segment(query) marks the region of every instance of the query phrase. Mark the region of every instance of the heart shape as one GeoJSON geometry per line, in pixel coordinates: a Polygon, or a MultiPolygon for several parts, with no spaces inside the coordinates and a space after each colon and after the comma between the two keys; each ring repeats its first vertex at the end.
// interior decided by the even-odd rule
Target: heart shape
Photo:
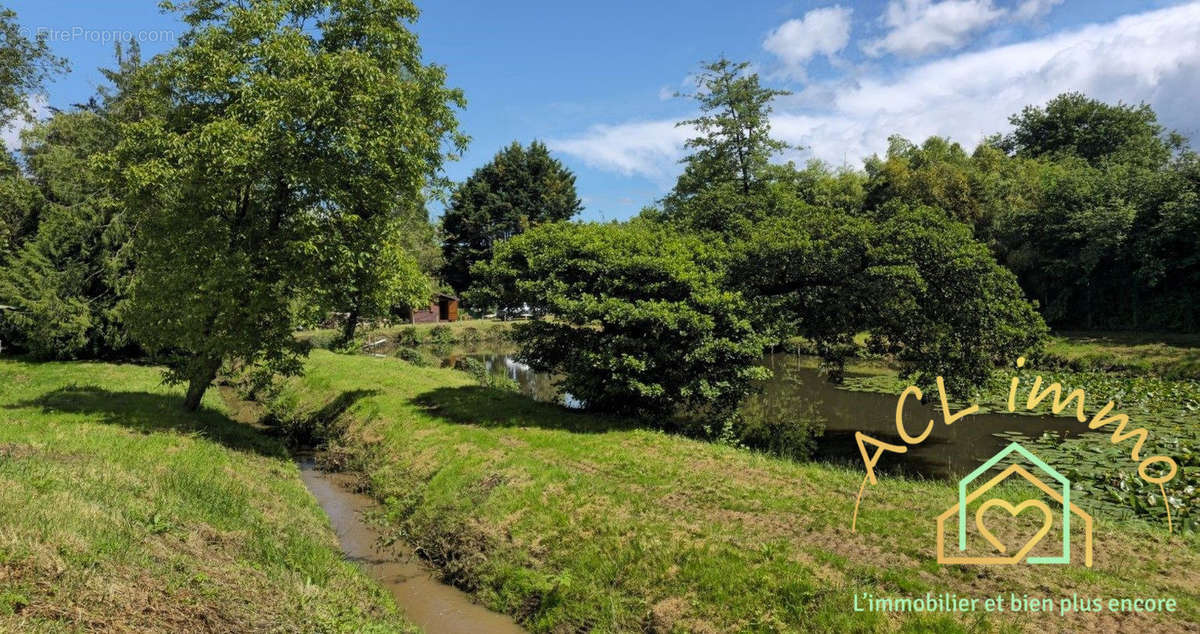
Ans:
{"type": "Polygon", "coordinates": [[[987,529],[983,522],[983,518],[986,511],[994,507],[999,507],[1007,511],[1011,516],[1015,517],[1029,508],[1035,508],[1042,511],[1044,518],[1043,525],[1019,551],[1015,557],[1020,559],[1037,545],[1049,532],[1053,523],[1053,516],[1049,507],[1043,501],[1034,499],[1026,500],[1015,506],[1004,500],[996,498],[991,498],[980,505],[976,512],[976,524],[981,534],[1001,553],[1007,553],[1007,547],[997,539],[993,533],[987,529]]]}

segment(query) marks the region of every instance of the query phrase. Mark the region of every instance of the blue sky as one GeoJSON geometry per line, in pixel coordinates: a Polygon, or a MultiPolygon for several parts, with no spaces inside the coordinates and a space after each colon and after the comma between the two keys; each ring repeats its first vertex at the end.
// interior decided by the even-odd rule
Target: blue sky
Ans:
{"type": "MultiPolygon", "coordinates": [[[[473,141],[463,160],[449,167],[450,176],[459,181],[512,140],[543,139],[575,173],[587,219],[624,219],[662,195],[672,185],[686,132],[672,124],[693,114],[691,103],[667,96],[683,88],[700,61],[722,55],[751,62],[766,84],[796,93],[778,103],[773,121],[777,135],[805,148],[786,158],[856,164],[885,147],[887,135],[897,133],[916,139],[939,133],[972,145],[987,133],[1004,130],[1006,115],[1067,90],[1080,90],[1107,100],[1152,103],[1167,124],[1196,139],[1200,134],[1200,2],[1053,0],[880,0],[868,2],[780,1],[729,2],[689,1],[598,2],[459,0],[419,3],[424,14],[416,27],[428,60],[447,66],[451,85],[464,89],[469,103],[460,120],[473,141]]],[[[51,46],[71,63],[72,72],[49,86],[48,104],[61,108],[88,98],[101,80],[96,68],[112,63],[112,32],[139,37],[147,54],[165,50],[180,27],[173,16],[160,14],[154,0],[101,3],[83,0],[8,0],[26,28],[54,30],[51,46]]]]}

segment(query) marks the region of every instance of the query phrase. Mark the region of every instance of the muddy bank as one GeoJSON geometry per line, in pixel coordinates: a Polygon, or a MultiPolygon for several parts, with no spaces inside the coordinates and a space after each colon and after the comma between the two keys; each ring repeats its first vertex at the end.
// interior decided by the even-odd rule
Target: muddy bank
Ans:
{"type": "Polygon", "coordinates": [[[433,570],[408,549],[401,546],[379,549],[379,534],[363,520],[362,513],[375,505],[373,499],[348,490],[349,476],[319,471],[311,458],[300,458],[299,463],[303,482],[316,498],[330,519],[343,551],[349,560],[359,563],[368,574],[392,594],[409,619],[429,634],[472,634],[480,632],[503,634],[525,632],[510,617],[493,612],[472,601],[469,595],[436,579],[433,570]]]}

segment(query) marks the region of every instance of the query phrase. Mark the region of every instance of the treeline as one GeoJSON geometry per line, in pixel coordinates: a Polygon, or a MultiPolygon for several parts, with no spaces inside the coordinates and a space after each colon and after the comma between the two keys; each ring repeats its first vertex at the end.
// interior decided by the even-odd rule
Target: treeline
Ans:
{"type": "MultiPolygon", "coordinates": [[[[1012,117],[1013,132],[984,140],[970,155],[959,145],[935,136],[918,145],[893,137],[886,156],[867,161],[865,171],[848,176],[862,192],[861,212],[874,215],[894,204],[924,204],[943,210],[948,215],[973,227],[975,237],[989,245],[999,260],[1017,275],[1022,287],[1052,326],[1062,328],[1196,331],[1200,324],[1200,160],[1180,135],[1163,130],[1150,106],[1108,105],[1073,92],[1056,97],[1043,107],[1029,107],[1012,117]]],[[[836,178],[827,171],[817,177],[825,190],[836,188],[836,178]]]]}

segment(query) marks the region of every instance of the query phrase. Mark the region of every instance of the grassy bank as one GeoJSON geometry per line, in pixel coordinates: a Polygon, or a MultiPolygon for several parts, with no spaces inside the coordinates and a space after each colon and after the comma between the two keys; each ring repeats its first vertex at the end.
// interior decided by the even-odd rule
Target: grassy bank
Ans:
{"type": "Polygon", "coordinates": [[[1079,371],[1102,371],[1133,375],[1148,375],[1171,379],[1200,379],[1200,335],[1124,332],[1062,332],[1051,337],[1046,350],[1047,361],[1064,368],[1079,371]]]}
{"type": "MultiPolygon", "coordinates": [[[[371,492],[383,502],[396,537],[413,540],[450,580],[471,591],[495,609],[513,614],[534,631],[616,630],[693,631],[945,631],[984,630],[1106,631],[1121,627],[1180,631],[1200,619],[1199,546],[1194,535],[1169,537],[1158,526],[1097,521],[1095,566],[1016,566],[981,568],[937,565],[934,555],[934,518],[955,501],[955,489],[945,483],[887,479],[868,489],[856,533],[849,529],[862,471],[796,463],[631,427],[617,420],[576,413],[501,391],[481,388],[460,371],[413,367],[395,359],[337,355],[318,351],[310,359],[307,376],[290,382],[289,396],[311,412],[348,404],[349,424],[331,460],[362,473],[371,492]],[[978,597],[1012,593],[1034,596],[1174,597],[1180,606],[1174,614],[969,615],[887,614],[854,611],[854,595],[917,596],[932,590],[978,597]]],[[[1023,492],[1005,489],[1002,495],[1016,500],[1023,492]]]]}
{"type": "Polygon", "coordinates": [[[216,393],[210,393],[200,414],[184,414],[179,393],[160,387],[160,374],[155,368],[86,363],[29,363],[6,360],[0,362],[0,631],[254,632],[259,631],[412,631],[387,595],[343,559],[326,518],[301,483],[296,467],[278,442],[228,418],[216,393]]]}
{"type": "MultiPolygon", "coordinates": [[[[476,319],[434,324],[407,324],[361,329],[357,338],[363,343],[373,343],[384,338],[389,343],[408,346],[469,344],[504,340],[514,324],[520,322],[489,319],[476,319]]],[[[297,333],[297,338],[311,343],[315,348],[328,349],[336,344],[342,333],[337,329],[316,329],[297,333]]]]}

